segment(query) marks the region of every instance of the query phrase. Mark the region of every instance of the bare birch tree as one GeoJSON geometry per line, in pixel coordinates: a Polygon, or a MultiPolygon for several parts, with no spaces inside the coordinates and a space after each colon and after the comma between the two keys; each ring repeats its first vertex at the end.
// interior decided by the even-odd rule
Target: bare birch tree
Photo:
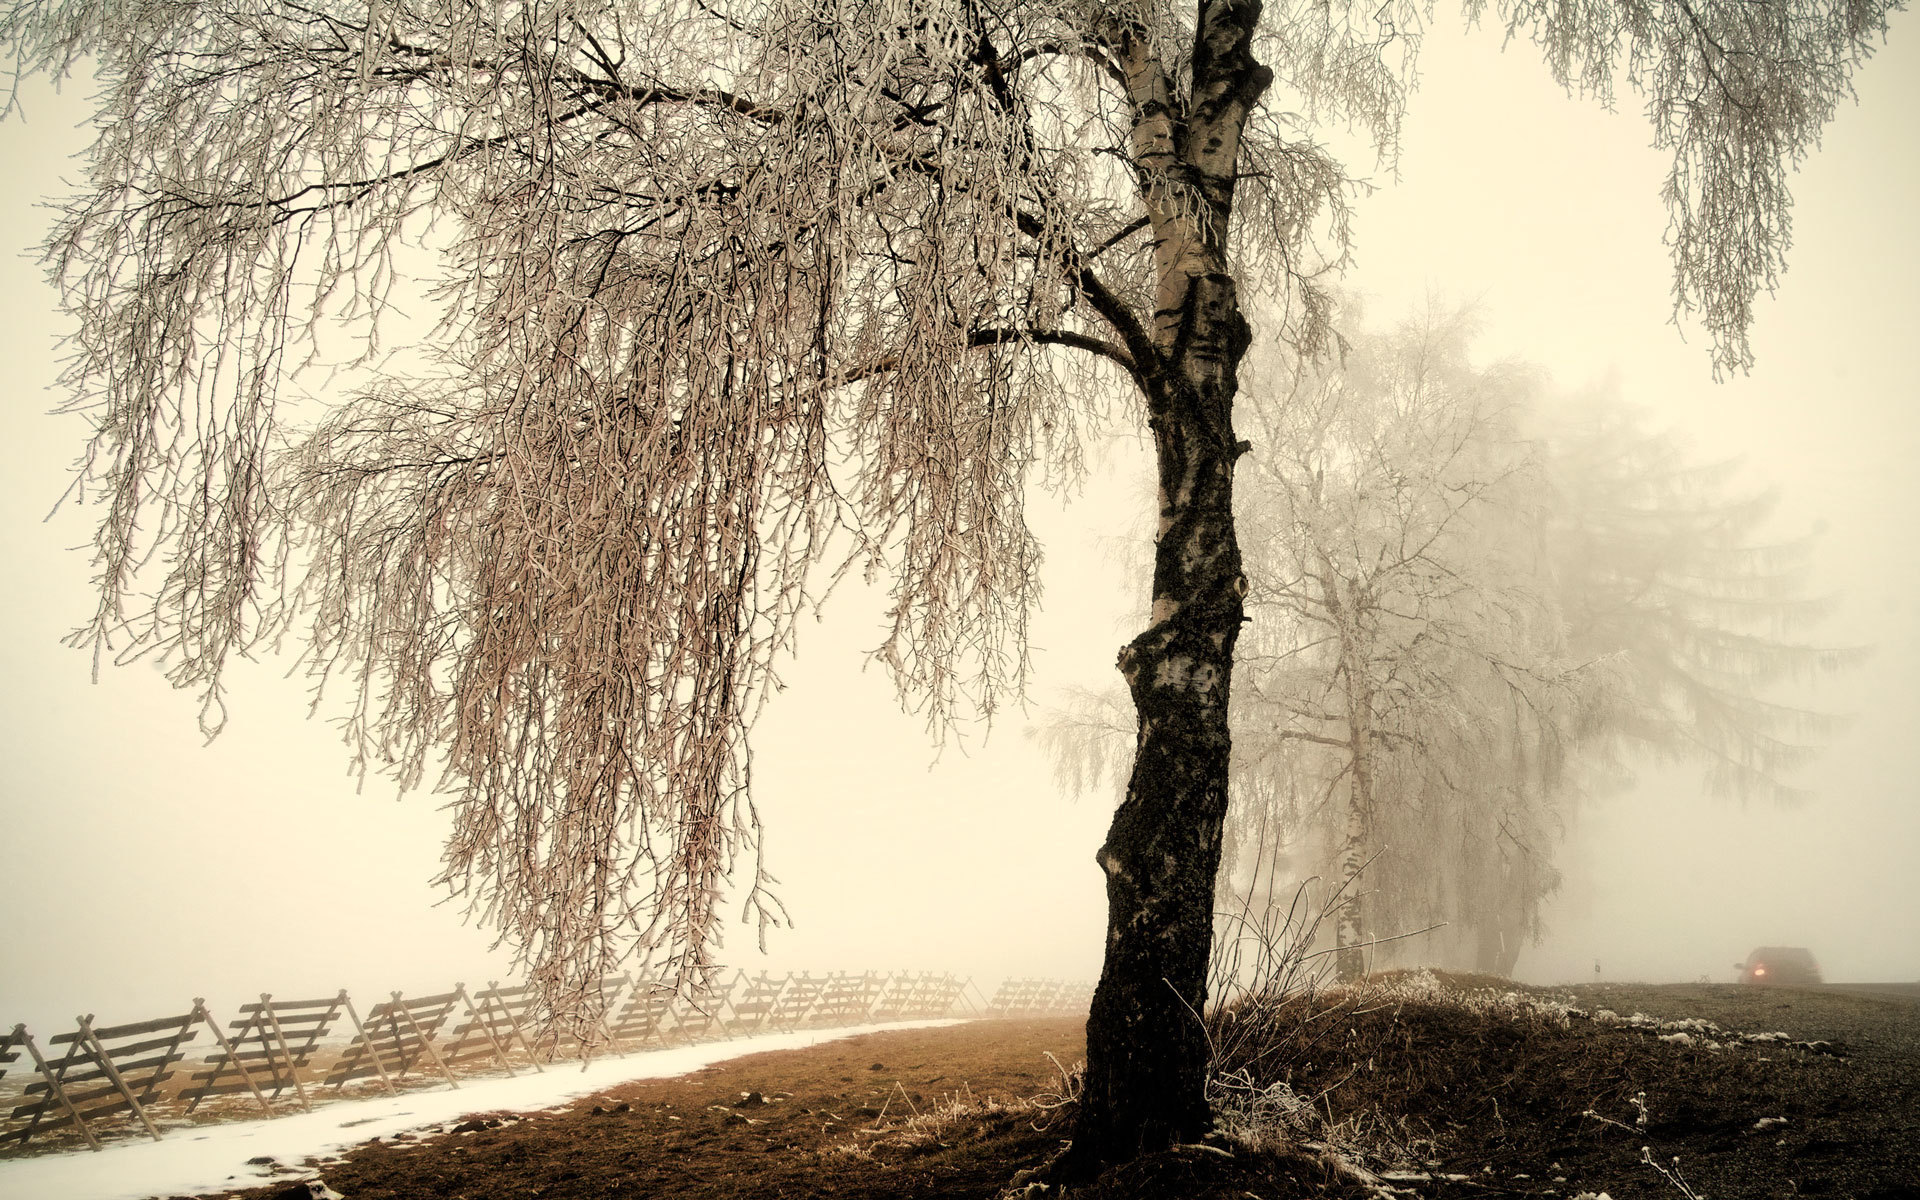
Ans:
{"type": "MultiPolygon", "coordinates": [[[[1160,505],[1150,627],[1119,654],[1140,717],[1133,783],[1103,849],[1113,928],[1089,1027],[1089,1073],[1070,1169],[1080,1171],[1205,1129],[1203,997],[1211,897],[1225,807],[1229,679],[1245,589],[1230,513],[1237,367],[1250,339],[1242,289],[1279,294],[1284,340],[1311,355],[1326,332],[1317,277],[1344,259],[1344,173],[1311,138],[1323,120],[1359,127],[1391,158],[1425,7],[1161,2],[509,0],[22,0],[0,22],[20,69],[62,74],[88,59],[103,87],[88,182],[53,232],[49,257],[78,327],[68,383],[97,428],[83,474],[106,504],[97,546],[101,607],[78,640],[118,655],[159,654],[218,725],[221,669],[234,654],[287,635],[348,701],[347,731],[361,762],[411,782],[444,765],[456,805],[446,876],[523,947],[553,1004],[588,1003],[580,982],[636,942],[694,979],[709,970],[724,879],[759,856],[745,735],[836,529],[893,585],[892,631],[879,654],[934,723],[1020,687],[1037,553],[1020,511],[1027,476],[1073,470],[1076,432],[1109,384],[1143,409],[1159,457],[1160,505]],[[342,318],[373,346],[411,242],[431,251],[442,322],[412,369],[337,397],[318,421],[296,422],[284,383],[342,318]],[[138,564],[152,562],[153,600],[136,601],[138,564]]],[[[1883,28],[1886,4],[1602,5],[1506,0],[1496,13],[1571,86],[1610,96],[1617,68],[1645,93],[1658,140],[1671,149],[1677,305],[1704,313],[1721,363],[1742,365],[1752,298],[1777,268],[1787,232],[1784,184],[1883,28]]]]}
{"type": "Polygon", "coordinates": [[[1290,392],[1274,395],[1247,408],[1275,453],[1258,461],[1247,480],[1243,524],[1256,570],[1249,606],[1256,619],[1244,659],[1247,672],[1236,729],[1245,773],[1273,764],[1291,781],[1285,814],[1241,815],[1274,828],[1318,826],[1330,840],[1335,878],[1353,882],[1335,921],[1339,972],[1349,978],[1363,970],[1363,946],[1398,922],[1408,928],[1462,918],[1461,905],[1431,903],[1431,885],[1471,848],[1534,816],[1514,773],[1516,742],[1560,741],[1562,721],[1575,709],[1583,674],[1563,655],[1563,636],[1533,527],[1546,499],[1536,450],[1518,431],[1535,382],[1526,371],[1504,366],[1478,371],[1466,361],[1469,327],[1463,315],[1430,314],[1387,335],[1356,335],[1344,369],[1299,365],[1290,392]]]}
{"type": "Polygon", "coordinates": [[[1670,437],[1648,433],[1613,395],[1548,400],[1517,371],[1476,373],[1464,367],[1459,333],[1428,325],[1388,340],[1357,336],[1347,372],[1306,372],[1312,388],[1283,403],[1249,404],[1250,423],[1287,422],[1265,439],[1282,448],[1246,479],[1242,526],[1254,578],[1235,727],[1238,825],[1320,845],[1303,857],[1349,885],[1335,933],[1343,975],[1362,967],[1354,946],[1444,921],[1452,930],[1410,954],[1509,975],[1557,884],[1559,847],[1581,804],[1646,757],[1701,766],[1712,793],[1786,801],[1804,797],[1789,781],[1835,722],[1781,690],[1857,660],[1858,651],[1803,640],[1826,606],[1810,594],[1808,542],[1763,540],[1772,497],[1732,490],[1729,463],[1696,463],[1670,437]]]}
{"type": "Polygon", "coordinates": [[[1446,922],[1453,932],[1410,952],[1422,961],[1464,961],[1485,972],[1509,974],[1557,885],[1559,847],[1581,804],[1645,757],[1701,766],[1714,794],[1799,800],[1789,774],[1810,759],[1835,721],[1781,691],[1857,660],[1859,651],[1804,640],[1826,608],[1810,591],[1808,541],[1763,539],[1773,497],[1732,488],[1732,463],[1699,463],[1610,394],[1550,399],[1522,368],[1476,372],[1465,366],[1465,329],[1429,321],[1387,338],[1356,335],[1346,371],[1307,370],[1289,400],[1248,404],[1248,420],[1277,451],[1245,478],[1242,526],[1254,578],[1235,725],[1237,825],[1321,843],[1304,857],[1350,887],[1335,930],[1342,974],[1361,969],[1357,948],[1377,937],[1446,922]]]}

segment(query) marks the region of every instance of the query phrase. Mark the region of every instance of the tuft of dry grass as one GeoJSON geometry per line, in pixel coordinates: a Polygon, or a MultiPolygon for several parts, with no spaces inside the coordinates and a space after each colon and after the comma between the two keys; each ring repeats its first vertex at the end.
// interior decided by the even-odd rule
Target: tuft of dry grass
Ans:
{"type": "Polygon", "coordinates": [[[945,1094],[923,1110],[897,1081],[870,1124],[850,1126],[844,1136],[817,1151],[822,1158],[874,1161],[877,1151],[912,1151],[930,1146],[949,1147],[961,1132],[1012,1120],[1022,1122],[1038,1133],[1052,1132],[1079,1102],[1084,1082],[1085,1060],[1080,1058],[1071,1069],[1049,1050],[1042,1055],[1053,1064],[1057,1078],[1051,1085],[1025,1097],[1004,1099],[996,1095],[977,1096],[968,1083],[945,1094]],[[887,1120],[896,1100],[901,1104],[892,1121],[887,1120]]]}

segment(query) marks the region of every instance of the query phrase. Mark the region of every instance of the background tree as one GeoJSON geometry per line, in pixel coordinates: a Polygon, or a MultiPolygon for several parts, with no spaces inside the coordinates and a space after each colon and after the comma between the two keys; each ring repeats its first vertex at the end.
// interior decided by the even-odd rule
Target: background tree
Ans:
{"type": "MultiPolygon", "coordinates": [[[[1263,17],[1259,3],[1016,4],[560,0],[521,4],[69,1],[16,4],[0,24],[23,69],[62,73],[89,56],[104,89],[87,190],[69,203],[49,250],[78,326],[69,383],[97,429],[83,472],[103,492],[98,613],[79,640],[118,654],[159,654],[219,726],[220,674],[230,655],[293,634],[315,674],[349,689],[348,736],[360,761],[414,783],[440,762],[455,799],[447,878],[521,946],[555,1010],[592,1003],[580,984],[633,944],[663,956],[689,982],[712,969],[716,905],[736,860],[759,857],[744,736],[835,530],[895,586],[891,630],[878,653],[935,725],[1020,686],[1037,550],[1020,516],[1026,476],[1071,471],[1087,400],[1106,382],[1137,395],[1157,447],[1160,493],[1150,627],[1120,654],[1139,717],[1132,783],[1098,859],[1108,876],[1111,926],[1075,1143],[1078,1164],[1105,1162],[1205,1129],[1203,1003],[1211,894],[1226,803],[1227,699],[1244,592],[1230,504],[1245,285],[1288,295],[1282,339],[1309,355],[1324,342],[1326,304],[1312,280],[1344,255],[1343,172],[1307,136],[1324,119],[1357,126],[1391,157],[1424,10],[1303,4],[1263,17]],[[352,390],[316,423],[295,425],[281,387],[341,317],[373,348],[411,241],[432,249],[443,321],[410,370],[352,390]],[[135,604],[137,564],[157,570],[152,603],[135,604]]],[[[1744,365],[1751,299],[1777,268],[1788,228],[1784,183],[1883,27],[1884,6],[1600,7],[1514,0],[1496,11],[1569,84],[1611,98],[1616,67],[1645,92],[1659,143],[1671,149],[1677,305],[1704,313],[1721,364],[1744,365]]],[[[755,868],[746,905],[768,914],[755,868]]]]}
{"type": "MultiPolygon", "coordinates": [[[[1782,774],[1807,759],[1832,718],[1777,699],[1775,685],[1839,667],[1855,654],[1794,639],[1825,607],[1808,595],[1807,542],[1758,542],[1771,498],[1731,491],[1731,464],[1699,465],[1609,394],[1553,398],[1525,367],[1469,363],[1471,324],[1461,315],[1428,315],[1384,334],[1343,329],[1350,348],[1341,367],[1263,355],[1242,423],[1275,450],[1243,469],[1238,504],[1251,584],[1235,694],[1233,796],[1220,898],[1226,913],[1288,897],[1299,880],[1318,874],[1343,891],[1330,929],[1340,975],[1359,974],[1375,941],[1423,929],[1423,937],[1385,955],[1510,975],[1558,883],[1557,852],[1579,805],[1646,755],[1704,766],[1714,792],[1796,798],[1782,774]]],[[[1126,763],[1126,712],[1114,697],[1080,695],[1041,729],[1066,787],[1085,789],[1126,763]]]]}
{"type": "Polygon", "coordinates": [[[1535,707],[1536,735],[1516,743],[1518,782],[1531,792],[1531,803],[1506,804],[1451,856],[1462,885],[1454,909],[1472,935],[1470,959],[1478,969],[1509,975],[1522,945],[1540,935],[1540,907],[1557,885],[1557,845],[1580,805],[1629,781],[1635,764],[1648,760],[1699,767],[1712,796],[1796,802],[1810,796],[1789,781],[1838,721],[1799,702],[1786,689],[1859,660],[1860,649],[1819,645],[1804,639],[1829,606],[1811,591],[1812,539],[1769,537],[1774,495],[1738,488],[1736,462],[1699,462],[1673,435],[1648,431],[1645,418],[1609,391],[1537,405],[1528,424],[1540,447],[1548,495],[1535,524],[1542,583],[1565,636],[1564,654],[1582,677],[1557,728],[1535,707]]]}
{"type": "MultiPolygon", "coordinates": [[[[1430,313],[1387,333],[1364,333],[1342,322],[1347,351],[1338,366],[1264,354],[1242,420],[1271,451],[1243,467],[1238,505],[1251,582],[1234,707],[1233,811],[1221,898],[1226,912],[1261,904],[1283,861],[1294,881],[1318,873],[1343,891],[1330,926],[1341,976],[1359,974],[1374,939],[1441,923],[1478,932],[1495,924],[1506,889],[1530,891],[1529,914],[1550,889],[1530,875],[1550,876],[1552,805],[1571,725],[1597,675],[1568,658],[1543,544],[1547,486],[1540,447],[1521,433],[1539,381],[1523,368],[1476,369],[1468,360],[1472,323],[1463,313],[1430,313]]],[[[1065,785],[1079,789],[1125,761],[1124,711],[1110,699],[1081,695],[1041,729],[1065,785]]],[[[1434,953],[1430,937],[1414,953],[1434,953]]]]}
{"type": "Polygon", "coordinates": [[[1258,777],[1273,763],[1289,782],[1283,811],[1241,817],[1277,830],[1317,828],[1328,841],[1333,878],[1353,882],[1334,922],[1340,974],[1358,975],[1371,939],[1476,913],[1486,900],[1461,894],[1461,885],[1494,877],[1482,851],[1503,844],[1522,859],[1538,842],[1539,767],[1552,760],[1586,680],[1565,655],[1557,612],[1545,583],[1535,525],[1545,499],[1536,448],[1521,438],[1518,425],[1535,383],[1523,370],[1500,367],[1477,371],[1467,360],[1470,327],[1463,315],[1430,314],[1387,335],[1356,335],[1343,370],[1297,363],[1289,390],[1279,363],[1270,397],[1248,407],[1265,443],[1277,447],[1244,480],[1243,522],[1253,563],[1253,632],[1237,729],[1244,773],[1258,777]]]}
{"type": "Polygon", "coordinates": [[[1593,727],[1587,752],[1601,769],[1617,768],[1623,755],[1634,753],[1700,766],[1709,791],[1720,796],[1794,803],[1808,797],[1786,779],[1837,724],[1834,716],[1781,700],[1778,690],[1859,661],[1861,648],[1819,645],[1804,638],[1830,606],[1810,589],[1813,539],[1778,537],[1768,528],[1778,498],[1772,491],[1739,489],[1737,461],[1698,461],[1674,435],[1648,430],[1645,416],[1602,394],[1544,416],[1554,490],[1547,542],[1556,591],[1575,655],[1606,661],[1618,680],[1605,721],[1593,727]]]}

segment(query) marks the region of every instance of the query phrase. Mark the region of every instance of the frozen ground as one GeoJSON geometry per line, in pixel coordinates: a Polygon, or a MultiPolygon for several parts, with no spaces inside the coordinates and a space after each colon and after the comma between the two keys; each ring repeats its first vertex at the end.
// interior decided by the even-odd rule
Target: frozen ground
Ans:
{"type": "Polygon", "coordinates": [[[459,1087],[321,1104],[310,1113],[171,1130],[162,1141],[125,1141],[98,1152],[84,1150],[0,1162],[0,1200],[139,1200],[252,1186],[297,1176],[273,1176],[247,1160],[265,1156],[292,1167],[311,1157],[324,1158],[372,1138],[444,1124],[472,1113],[502,1110],[525,1111],[553,1108],[629,1080],[678,1076],[717,1062],[763,1051],[795,1049],[882,1029],[928,1028],[961,1023],[952,1019],[764,1035],[597,1060],[586,1066],[553,1063],[544,1073],[466,1081],[459,1087]]]}

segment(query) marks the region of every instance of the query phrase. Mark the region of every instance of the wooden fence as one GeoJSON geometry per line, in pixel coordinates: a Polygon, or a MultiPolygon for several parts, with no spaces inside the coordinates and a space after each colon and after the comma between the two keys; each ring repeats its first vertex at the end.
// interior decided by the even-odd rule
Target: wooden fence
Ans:
{"type": "Polygon", "coordinates": [[[345,990],[321,999],[277,1000],[265,993],[223,1025],[198,997],[183,1014],[115,1026],[96,1026],[92,1015],[80,1017],[74,1030],[49,1037],[44,1051],[22,1024],[0,1035],[0,1152],[17,1152],[35,1138],[101,1148],[101,1137],[162,1136],[166,1129],[194,1122],[196,1110],[213,1101],[222,1116],[277,1115],[311,1108],[317,1098],[355,1088],[459,1087],[461,1077],[541,1070],[558,1055],[635,1052],[758,1033],[962,1016],[1039,1016],[1084,1011],[1091,987],[1051,980],[1009,980],[987,1001],[964,978],[925,972],[748,975],[742,970],[724,984],[689,998],[663,980],[621,974],[599,982],[604,1016],[594,1029],[554,1035],[537,1029],[532,990],[493,983],[474,993],[460,983],[444,993],[409,998],[396,991],[361,1015],[345,990]],[[196,1045],[209,1051],[182,1072],[176,1071],[196,1045]]]}
{"type": "Polygon", "coordinates": [[[230,1040],[222,1036],[217,1023],[208,1022],[220,1049],[204,1059],[212,1068],[190,1076],[199,1085],[180,1092],[189,1114],[210,1097],[248,1091],[263,1110],[274,1111],[267,1092],[277,1101],[290,1087],[303,1110],[312,1106],[301,1077],[337,1020],[351,1005],[345,989],[330,999],[278,1001],[263,992],[258,1002],[240,1006],[241,1018],[230,1023],[235,1035],[230,1040]]]}
{"type": "Polygon", "coordinates": [[[1093,989],[1091,984],[1074,981],[1029,978],[1005,980],[988,1003],[984,1014],[995,1018],[1036,1017],[1085,1012],[1090,1004],[1093,989]]]}

